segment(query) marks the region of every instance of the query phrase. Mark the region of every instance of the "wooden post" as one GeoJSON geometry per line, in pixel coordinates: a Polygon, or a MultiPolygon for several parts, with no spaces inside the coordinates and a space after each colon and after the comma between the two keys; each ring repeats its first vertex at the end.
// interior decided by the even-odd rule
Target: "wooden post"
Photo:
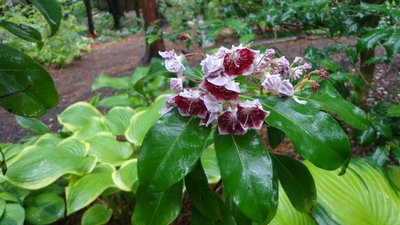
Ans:
{"type": "MultiPolygon", "coordinates": [[[[145,23],[144,26],[145,30],[157,20],[157,13],[156,0],[141,0],[142,12],[145,23]]],[[[162,38],[159,38],[154,42],[150,45],[146,44],[146,52],[144,57],[142,58],[141,63],[143,65],[148,65],[153,57],[160,57],[158,53],[158,51],[164,51],[165,47],[164,42],[162,38]]]]}
{"type": "Polygon", "coordinates": [[[94,38],[95,38],[95,32],[93,18],[92,13],[91,4],[90,0],[84,0],[84,2],[86,9],[86,13],[88,21],[89,37],[94,38]]]}

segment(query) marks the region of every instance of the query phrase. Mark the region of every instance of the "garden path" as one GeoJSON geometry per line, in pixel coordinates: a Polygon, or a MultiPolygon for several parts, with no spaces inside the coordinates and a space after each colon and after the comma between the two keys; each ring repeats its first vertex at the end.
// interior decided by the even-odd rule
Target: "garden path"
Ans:
{"type": "MultiPolygon", "coordinates": [[[[102,74],[117,76],[129,75],[140,63],[141,58],[145,52],[145,44],[143,34],[135,34],[117,42],[113,41],[92,46],[92,51],[64,68],[49,68],[49,72],[55,81],[60,97],[60,101],[57,107],[48,111],[46,115],[39,119],[48,125],[55,131],[60,128],[57,121],[57,115],[61,113],[64,109],[75,102],[88,100],[94,95],[91,91],[91,85],[97,75],[102,74]]],[[[375,86],[375,92],[392,96],[395,102],[400,100],[400,57],[396,57],[389,67],[380,65],[378,67],[374,82],[375,86]]],[[[301,56],[305,48],[311,45],[318,47],[325,47],[335,43],[332,39],[302,37],[298,39],[280,42],[268,43],[267,47],[273,47],[283,54],[292,59],[296,56],[301,56]]],[[[9,142],[15,142],[29,133],[20,128],[16,122],[13,115],[0,108],[0,143],[9,142]]],[[[343,66],[347,66],[350,64],[345,61],[343,57],[338,56],[337,61],[343,66]]],[[[377,101],[382,100],[378,96],[371,92],[372,101],[377,101]]],[[[166,42],[167,50],[177,45],[166,42]]],[[[355,42],[350,39],[345,41],[355,42]]]]}

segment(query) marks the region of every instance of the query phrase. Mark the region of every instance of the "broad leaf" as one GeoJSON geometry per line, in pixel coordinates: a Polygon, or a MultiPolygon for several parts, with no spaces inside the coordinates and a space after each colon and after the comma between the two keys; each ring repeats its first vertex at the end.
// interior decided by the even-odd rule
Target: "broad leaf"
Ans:
{"type": "Polygon", "coordinates": [[[81,209],[93,202],[94,200],[108,188],[114,186],[112,175],[114,168],[109,165],[105,164],[100,164],[89,174],[82,177],[66,188],[66,192],[67,212],[68,215],[81,209]]]}
{"type": "Polygon", "coordinates": [[[199,212],[213,220],[223,219],[222,218],[217,195],[210,189],[207,178],[203,169],[201,165],[200,160],[193,169],[185,178],[185,185],[190,198],[193,204],[199,212]]]}
{"type": "Polygon", "coordinates": [[[130,77],[124,76],[126,77],[117,77],[104,75],[100,75],[96,77],[92,85],[92,90],[95,91],[102,88],[111,88],[115,90],[127,90],[129,87],[129,83],[130,77]]]}
{"type": "MultiPolygon", "coordinates": [[[[38,189],[46,186],[52,183],[60,177],[69,173],[80,175],[86,174],[92,170],[96,162],[96,157],[84,155],[82,151],[78,154],[75,149],[63,148],[62,145],[54,146],[34,146],[36,145],[27,148],[21,153],[8,162],[8,169],[4,178],[10,182],[20,187],[28,189],[38,189]]],[[[64,142],[64,146],[69,144],[64,142]]],[[[83,151],[86,147],[82,146],[83,151]]]]}
{"type": "Polygon", "coordinates": [[[11,204],[6,204],[4,212],[2,217],[1,218],[0,225],[22,225],[24,224],[25,216],[25,211],[23,207],[19,204],[9,203],[11,204]]]}
{"type": "Polygon", "coordinates": [[[30,57],[21,52],[1,43],[0,46],[0,106],[15,114],[27,117],[38,117],[42,115],[49,109],[55,106],[58,102],[58,95],[53,81],[48,72],[39,65],[34,62],[30,57]]]}
{"type": "Polygon", "coordinates": [[[0,218],[1,218],[5,210],[6,205],[6,201],[1,198],[0,199],[0,218]]]}
{"type": "Polygon", "coordinates": [[[97,107],[101,107],[110,108],[118,106],[132,106],[129,95],[126,93],[120,93],[122,94],[118,94],[112,95],[108,97],[103,98],[98,102],[96,104],[97,107]]]}
{"type": "Polygon", "coordinates": [[[60,25],[62,17],[62,11],[61,6],[57,0],[31,0],[31,3],[35,5],[35,6],[40,12],[44,17],[50,26],[51,30],[51,35],[49,36],[53,36],[57,31],[60,25]]]}
{"type": "Polygon", "coordinates": [[[100,225],[107,224],[111,218],[112,216],[112,210],[101,204],[97,204],[87,209],[89,210],[86,210],[82,217],[81,221],[81,225],[100,225]]]}
{"type": "Polygon", "coordinates": [[[0,20],[0,26],[4,28],[13,34],[20,38],[30,42],[42,42],[42,37],[40,32],[34,28],[28,25],[24,24],[16,24],[12,22],[3,20],[0,20]]]}
{"type": "Polygon", "coordinates": [[[138,182],[137,165],[137,159],[131,159],[133,160],[125,161],[118,170],[113,172],[112,177],[115,185],[122,190],[127,191],[132,191],[132,188],[135,182],[138,182]]]}
{"type": "Polygon", "coordinates": [[[199,159],[204,148],[211,129],[203,126],[199,126],[200,120],[192,117],[182,117],[176,109],[165,115],[159,120],[154,125],[147,134],[143,142],[138,158],[138,170],[139,180],[142,185],[154,190],[165,190],[182,179],[185,175],[189,173],[199,159]]]}
{"type": "Polygon", "coordinates": [[[317,195],[315,186],[314,181],[310,173],[307,168],[300,162],[290,157],[282,155],[272,155],[274,160],[274,166],[276,166],[280,183],[284,189],[290,201],[295,208],[300,211],[305,213],[309,212],[316,203],[317,195]]]}
{"type": "Polygon", "coordinates": [[[100,118],[102,115],[96,108],[88,103],[84,102],[79,102],[70,106],[61,113],[58,118],[59,122],[67,129],[71,131],[75,131],[84,127],[84,123],[92,117],[96,117],[100,118]]]}
{"type": "Polygon", "coordinates": [[[133,225],[169,225],[178,215],[181,209],[182,199],[182,182],[179,182],[162,192],[153,192],[148,188],[144,186],[139,186],[136,196],[136,202],[135,209],[132,216],[132,221],[131,221],[133,225]]]}
{"type": "Polygon", "coordinates": [[[246,224],[241,224],[235,221],[235,219],[233,216],[231,211],[225,203],[220,199],[218,199],[219,208],[221,209],[221,219],[217,220],[213,220],[205,216],[201,213],[195,208],[192,209],[191,216],[191,224],[194,225],[241,225],[245,225],[246,224]]]}
{"type": "Polygon", "coordinates": [[[279,202],[277,211],[276,215],[271,222],[270,225],[289,225],[293,224],[300,225],[316,225],[316,224],[311,216],[306,213],[302,213],[298,211],[292,206],[291,202],[282,187],[280,187],[279,190],[279,202]]]}
{"type": "Polygon", "coordinates": [[[18,124],[26,130],[31,131],[37,134],[41,134],[50,133],[51,131],[45,124],[37,119],[33,118],[29,118],[18,116],[16,116],[16,120],[18,124]]]}
{"type": "Polygon", "coordinates": [[[105,124],[111,131],[113,133],[116,135],[120,135],[124,134],[128,127],[131,119],[135,112],[132,108],[128,107],[113,107],[107,114],[104,118],[105,120],[105,124]]]}
{"type": "Polygon", "coordinates": [[[341,97],[330,82],[323,82],[318,92],[311,95],[311,96],[307,101],[311,103],[315,107],[326,111],[335,113],[341,117],[344,121],[351,126],[356,129],[363,130],[367,129],[370,124],[367,114],[361,109],[350,102],[341,97]]]}
{"type": "Polygon", "coordinates": [[[63,198],[54,193],[44,193],[34,197],[34,201],[31,202],[34,204],[29,204],[26,208],[26,219],[29,223],[36,224],[50,224],[64,217],[65,209],[65,203],[63,198]]]}
{"type": "Polygon", "coordinates": [[[400,224],[400,199],[397,192],[393,189],[383,173],[378,167],[367,160],[363,159],[355,159],[350,163],[346,173],[341,176],[337,175],[339,171],[327,171],[317,168],[307,161],[305,164],[309,169],[315,180],[318,194],[318,205],[324,209],[314,212],[314,217],[318,220],[324,221],[324,217],[320,217],[320,211],[325,211],[327,217],[335,221],[339,224],[363,224],[367,225],[386,224],[400,224]]]}
{"type": "Polygon", "coordinates": [[[267,124],[271,126],[279,129],[286,133],[286,134],[292,142],[297,152],[303,157],[309,160],[319,167],[330,170],[336,169],[350,160],[351,154],[350,143],[346,134],[336,120],[335,120],[328,114],[315,109],[309,106],[296,103],[294,100],[281,98],[274,96],[270,96],[261,100],[264,109],[272,112],[266,119],[267,124]]]}
{"type": "Polygon", "coordinates": [[[81,140],[85,140],[96,137],[98,133],[107,133],[111,134],[109,129],[104,123],[104,121],[102,117],[90,117],[81,124],[82,128],[73,134],[73,138],[74,137],[81,140]]]}
{"type": "Polygon", "coordinates": [[[147,73],[147,76],[160,75],[170,78],[178,76],[175,74],[177,73],[170,72],[165,68],[165,64],[164,60],[156,58],[153,58],[151,61],[151,65],[147,73]]]}
{"type": "Polygon", "coordinates": [[[285,133],[278,129],[273,127],[268,127],[267,134],[268,132],[268,138],[269,144],[270,144],[272,148],[276,148],[283,140],[284,136],[285,138],[285,133]]]}
{"type": "Polygon", "coordinates": [[[99,162],[107,163],[113,165],[120,165],[126,160],[133,154],[133,150],[131,145],[127,142],[121,142],[117,141],[115,136],[110,133],[106,132],[101,132],[90,138],[86,140],[90,147],[89,149],[91,154],[94,154],[97,158],[99,162]]]}
{"type": "Polygon", "coordinates": [[[161,117],[160,110],[165,106],[166,96],[162,95],[162,96],[158,97],[154,103],[147,109],[137,113],[132,117],[128,128],[126,131],[125,135],[128,141],[138,146],[142,145],[143,140],[146,134],[156,121],[161,117]]]}
{"type": "Polygon", "coordinates": [[[274,217],[277,208],[278,192],[278,184],[276,174],[275,176],[271,157],[266,149],[264,149],[255,131],[249,131],[247,134],[238,136],[230,135],[220,135],[216,132],[214,138],[216,154],[221,172],[224,188],[228,195],[245,215],[255,221],[266,223],[274,217]]]}

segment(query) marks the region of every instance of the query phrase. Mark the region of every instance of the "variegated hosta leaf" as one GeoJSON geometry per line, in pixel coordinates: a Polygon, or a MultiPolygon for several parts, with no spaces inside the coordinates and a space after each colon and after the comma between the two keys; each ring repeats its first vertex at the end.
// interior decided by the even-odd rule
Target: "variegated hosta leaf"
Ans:
{"type": "Polygon", "coordinates": [[[84,176],[77,180],[72,184],[69,185],[66,189],[67,213],[69,215],[74,212],[78,210],[83,208],[93,202],[99,195],[103,193],[107,188],[115,186],[112,178],[112,174],[115,170],[114,167],[107,164],[99,164],[91,173],[84,176]]]}
{"type": "Polygon", "coordinates": [[[104,118],[104,122],[105,124],[110,130],[113,134],[118,135],[123,135],[127,129],[129,125],[131,119],[135,112],[132,108],[128,107],[113,107],[107,114],[104,118]]]}
{"type": "Polygon", "coordinates": [[[134,183],[138,181],[137,168],[137,159],[131,159],[133,160],[125,161],[118,170],[113,172],[112,177],[114,182],[116,186],[122,190],[127,191],[132,191],[132,187],[134,183]]]}
{"type": "Polygon", "coordinates": [[[96,117],[100,118],[102,115],[96,108],[88,103],[84,102],[79,102],[70,106],[66,109],[59,115],[58,119],[61,125],[63,125],[65,129],[66,129],[73,132],[84,127],[86,123],[87,120],[92,117],[96,117]]]}
{"type": "Polygon", "coordinates": [[[66,174],[73,174],[82,175],[92,171],[96,163],[96,157],[87,154],[88,152],[87,145],[73,138],[68,138],[56,146],[48,146],[34,145],[26,148],[18,155],[8,162],[8,170],[4,177],[8,181],[17,186],[28,189],[38,189],[46,186],[52,183],[60,177],[66,174]]]}

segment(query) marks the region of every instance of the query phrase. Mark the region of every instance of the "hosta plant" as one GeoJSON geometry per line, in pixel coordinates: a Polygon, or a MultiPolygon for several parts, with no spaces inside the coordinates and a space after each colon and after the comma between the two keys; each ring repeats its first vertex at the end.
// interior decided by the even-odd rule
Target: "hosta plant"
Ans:
{"type": "MultiPolygon", "coordinates": [[[[268,138],[275,147],[286,134],[300,157],[307,159],[316,166],[330,171],[342,167],[342,174],[351,159],[350,141],[337,119],[341,119],[357,129],[364,129],[368,127],[369,121],[363,111],[341,97],[330,82],[328,72],[323,69],[314,70],[300,57],[296,57],[291,63],[283,56],[274,58],[275,52],[272,48],[262,52],[240,45],[229,48],[222,47],[212,53],[204,54],[199,51],[189,55],[197,54],[203,56],[199,69],[189,67],[184,55],[178,55],[173,51],[159,52],[165,61],[165,67],[170,78],[170,86],[177,94],[168,95],[165,108],[160,112],[164,115],[149,130],[143,140],[138,157],[138,175],[139,183],[136,206],[132,219],[134,224],[169,224],[180,212],[183,186],[185,186],[197,215],[207,218],[217,224],[235,224],[233,218],[266,225],[275,215],[278,204],[279,183],[281,184],[293,206],[301,212],[309,212],[316,202],[316,191],[313,178],[308,170],[301,162],[289,157],[270,153],[266,147],[268,138]],[[209,186],[203,167],[205,162],[201,158],[203,150],[210,147],[214,148],[221,176],[209,186]],[[334,113],[336,117],[331,116],[328,112],[334,113]]],[[[183,34],[182,39],[191,38],[183,34]]]]}

